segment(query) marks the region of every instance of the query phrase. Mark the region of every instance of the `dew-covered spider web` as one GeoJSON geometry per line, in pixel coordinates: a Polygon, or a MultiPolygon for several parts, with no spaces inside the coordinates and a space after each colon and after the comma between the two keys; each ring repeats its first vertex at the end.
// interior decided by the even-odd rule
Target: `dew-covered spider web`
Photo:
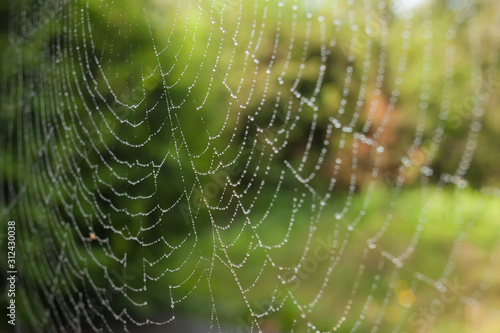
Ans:
{"type": "MultiPolygon", "coordinates": [[[[500,168],[500,127],[498,75],[500,48],[500,4],[493,0],[370,1],[366,0],[11,0],[1,5],[2,81],[0,164],[0,214],[2,222],[16,221],[17,298],[17,332],[362,332],[493,332],[500,328],[500,168]]],[[[6,247],[6,229],[2,227],[2,247],[6,247]]]]}

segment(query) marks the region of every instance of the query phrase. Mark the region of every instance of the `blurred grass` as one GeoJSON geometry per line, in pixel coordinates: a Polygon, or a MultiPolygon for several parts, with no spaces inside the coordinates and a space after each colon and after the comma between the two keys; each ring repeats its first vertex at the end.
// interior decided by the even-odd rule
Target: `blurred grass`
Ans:
{"type": "MultiPolygon", "coordinates": [[[[439,290],[437,282],[457,282],[466,289],[459,291],[464,298],[454,297],[436,317],[432,332],[491,332],[486,327],[498,325],[498,319],[493,316],[483,325],[485,330],[476,330],[477,316],[471,319],[468,313],[479,308],[498,309],[498,294],[500,290],[500,277],[493,260],[499,256],[498,225],[500,219],[499,198],[485,196],[475,190],[469,189],[427,187],[423,190],[419,188],[405,189],[396,200],[394,209],[382,208],[392,192],[383,184],[378,184],[363,218],[351,233],[346,227],[362,209],[366,193],[359,193],[354,198],[349,213],[339,222],[333,217],[343,206],[344,198],[339,198],[325,208],[317,225],[319,234],[313,235],[305,262],[316,263],[299,269],[298,280],[284,284],[274,278],[277,272],[288,279],[294,272],[284,273],[279,267],[284,265],[285,271],[298,262],[303,254],[304,244],[295,243],[293,232],[303,236],[308,230],[308,216],[297,216],[298,223],[290,235],[290,243],[277,250],[265,251],[261,249],[251,252],[251,257],[239,268],[234,269],[243,288],[247,288],[260,276],[252,291],[246,294],[254,311],[258,313],[272,304],[276,307],[291,289],[301,305],[309,303],[318,292],[330,262],[330,258],[325,258],[327,240],[335,239],[331,230],[338,230],[338,242],[349,241],[314,311],[302,322],[298,321],[296,329],[305,329],[305,320],[313,320],[321,331],[331,329],[341,317],[346,304],[354,309],[342,325],[341,331],[354,325],[367,298],[372,298],[359,332],[370,332],[387,295],[391,296],[382,320],[381,333],[390,330],[392,325],[400,322],[404,330],[417,333],[424,325],[419,319],[420,313],[432,307],[432,302],[446,296],[450,299],[450,291],[439,290]],[[382,253],[387,253],[397,256],[407,249],[423,218],[427,221],[414,251],[398,270],[398,281],[407,287],[398,291],[397,285],[391,285],[390,276],[396,268],[382,253]],[[368,249],[366,241],[376,234],[389,211],[393,216],[391,226],[365,257],[363,252],[368,249]],[[475,308],[467,304],[467,295],[479,295],[483,281],[487,281],[490,288],[475,308]],[[408,307],[397,294],[408,289],[411,285],[414,299],[408,307]],[[355,296],[350,295],[360,266],[364,265],[355,296]],[[420,273],[434,282],[416,280],[420,273]],[[276,266],[269,263],[262,267],[269,254],[276,266]],[[315,248],[321,248],[319,258],[314,256],[315,248]],[[377,280],[379,284],[374,292],[371,288],[377,280]],[[489,268],[494,272],[491,276],[485,275],[489,268]],[[271,301],[273,294],[278,300],[271,301]],[[381,261],[386,262],[381,270],[381,261]]],[[[229,325],[251,324],[245,314],[247,309],[241,298],[233,296],[241,293],[232,274],[218,262],[215,266],[210,283],[212,293],[221,301],[217,305],[218,312],[229,325]]],[[[290,318],[300,318],[300,314],[289,297],[279,315],[271,315],[261,322],[262,327],[271,327],[281,332],[291,330],[290,318]]],[[[263,231],[257,228],[256,232],[279,241],[286,232],[287,226],[278,224],[270,222],[263,231]]],[[[240,239],[229,251],[237,263],[248,251],[248,239],[240,239]]],[[[202,304],[194,311],[180,303],[179,307],[188,314],[212,308],[210,303],[202,304]]],[[[291,209],[275,207],[278,215],[288,216],[291,209]]],[[[198,285],[199,293],[208,292],[208,284],[203,282],[198,285]]],[[[201,235],[200,243],[210,243],[212,235],[201,235]]],[[[480,311],[481,316],[488,316],[488,311],[480,311]]],[[[248,233],[241,237],[249,237],[248,233]]]]}

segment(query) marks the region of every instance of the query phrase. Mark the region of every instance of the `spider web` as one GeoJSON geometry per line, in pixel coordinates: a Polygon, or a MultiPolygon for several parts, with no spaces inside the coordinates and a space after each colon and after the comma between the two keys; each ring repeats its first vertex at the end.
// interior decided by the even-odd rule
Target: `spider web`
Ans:
{"type": "Polygon", "coordinates": [[[131,331],[157,325],[174,330],[187,315],[207,324],[202,331],[327,332],[335,331],[392,332],[426,330],[453,311],[460,318],[477,309],[499,285],[497,272],[499,240],[498,215],[489,214],[499,195],[494,176],[479,181],[468,174],[482,172],[474,165],[476,150],[499,148],[488,139],[499,137],[493,109],[498,65],[500,7],[492,1],[402,2],[344,0],[332,1],[166,1],[10,1],[9,10],[8,51],[4,57],[1,160],[2,220],[17,221],[19,329],[38,332],[131,331]],[[484,254],[470,254],[474,244],[483,244],[484,254]],[[463,273],[471,262],[475,263],[473,277],[463,273]]]}

